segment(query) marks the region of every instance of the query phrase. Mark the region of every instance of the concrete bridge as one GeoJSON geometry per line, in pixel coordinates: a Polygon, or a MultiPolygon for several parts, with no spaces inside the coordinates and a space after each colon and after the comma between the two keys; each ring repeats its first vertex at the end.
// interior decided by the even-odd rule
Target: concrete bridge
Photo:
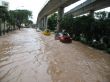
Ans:
{"type": "Polygon", "coordinates": [[[87,1],[83,3],[72,9],[66,13],[64,14],[67,15],[71,14],[75,16],[76,16],[87,13],[92,13],[93,15],[94,11],[104,8],[105,8],[110,6],[110,0],[87,0],[87,1]]]}
{"type": "MultiPolygon", "coordinates": [[[[58,11],[57,26],[57,30],[60,31],[61,27],[60,29],[61,21],[61,20],[63,16],[64,12],[64,8],[71,4],[76,2],[80,0],[50,0],[43,8],[40,12],[37,19],[37,23],[38,27],[43,28],[47,28],[47,24],[48,20],[47,22],[47,16],[57,11],[58,11]]],[[[79,5],[75,8],[74,8],[65,14],[74,14],[75,16],[80,15],[86,13],[90,11],[90,13],[94,14],[93,13],[95,9],[96,10],[104,8],[110,6],[110,0],[87,0],[87,1],[83,3],[80,5],[79,5]]]]}
{"type": "Polygon", "coordinates": [[[56,27],[60,27],[60,22],[64,12],[64,8],[71,4],[76,2],[80,0],[49,0],[49,1],[40,12],[38,16],[37,21],[38,27],[42,27],[40,28],[45,27],[46,29],[47,25],[47,16],[57,11],[58,11],[58,26],[56,27]]]}

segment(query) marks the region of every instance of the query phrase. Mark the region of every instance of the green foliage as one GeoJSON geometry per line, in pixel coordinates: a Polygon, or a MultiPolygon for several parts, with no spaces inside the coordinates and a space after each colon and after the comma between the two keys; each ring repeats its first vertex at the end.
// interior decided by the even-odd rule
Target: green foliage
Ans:
{"type": "Polygon", "coordinates": [[[0,20],[1,18],[3,22],[7,20],[9,18],[9,14],[6,8],[4,7],[0,7],[0,20]]]}
{"type": "Polygon", "coordinates": [[[11,13],[10,14],[14,19],[17,23],[18,25],[25,24],[27,23],[29,19],[32,15],[32,12],[28,10],[13,10],[15,11],[10,11],[11,13]]]}
{"type": "Polygon", "coordinates": [[[110,13],[107,12],[99,12],[95,13],[95,15],[97,19],[96,19],[89,15],[87,16],[77,17],[75,18],[71,15],[67,15],[63,17],[62,22],[62,29],[64,29],[68,32],[69,32],[73,39],[76,40],[80,40],[82,42],[94,47],[102,50],[106,50],[106,49],[110,48],[110,13]],[[107,13],[108,13],[108,17],[107,18],[107,13]],[[95,39],[95,43],[94,41],[95,39]]]}
{"type": "Polygon", "coordinates": [[[34,23],[32,22],[34,21],[28,20],[26,21],[25,22],[26,27],[27,26],[34,23]]]}
{"type": "Polygon", "coordinates": [[[4,35],[6,30],[5,29],[5,23],[8,19],[9,18],[9,14],[7,8],[2,6],[0,6],[0,36],[1,36],[3,32],[4,35]],[[1,28],[1,23],[4,23],[4,29],[2,31],[1,28]]]}
{"type": "Polygon", "coordinates": [[[73,15],[67,15],[63,17],[61,23],[62,30],[65,30],[70,33],[71,36],[72,34],[74,24],[74,20],[73,15]]]}
{"type": "Polygon", "coordinates": [[[9,17],[8,21],[11,25],[15,25],[16,23],[15,12],[10,10],[9,13],[9,17]]]}
{"type": "Polygon", "coordinates": [[[62,20],[62,29],[64,29],[68,32],[69,32],[72,37],[73,35],[75,40],[80,40],[80,34],[82,34],[87,38],[85,39],[89,40],[92,38],[90,37],[92,33],[90,29],[92,29],[91,25],[92,23],[93,21],[94,23],[94,19],[90,16],[85,16],[74,18],[73,19],[73,15],[66,15],[68,16],[64,16],[64,18],[62,20]]]}
{"type": "MultiPolygon", "coordinates": [[[[0,27],[0,36],[3,33],[5,34],[5,32],[8,32],[9,30],[14,30],[15,29],[15,26],[18,26],[20,30],[21,24],[29,25],[29,24],[33,24],[33,22],[31,20],[28,19],[32,17],[32,12],[28,10],[11,10],[9,12],[6,7],[0,6],[0,24],[2,23],[4,23],[4,29],[3,29],[3,32],[1,32],[1,27],[0,27]],[[7,23],[7,26],[9,28],[5,29],[6,23],[5,23],[7,21],[8,23],[7,23]],[[12,25],[14,28],[13,29],[10,27],[12,25]]],[[[1,25],[0,25],[1,26],[1,25]]]]}
{"type": "Polygon", "coordinates": [[[14,25],[21,26],[21,24],[25,24],[29,23],[29,17],[33,16],[32,15],[31,11],[25,10],[12,10],[8,11],[8,13],[7,20],[10,24],[16,26],[14,25]]]}
{"type": "Polygon", "coordinates": [[[48,20],[48,29],[49,29],[53,31],[54,31],[56,26],[57,26],[57,13],[55,13],[49,17],[48,20]]]}
{"type": "Polygon", "coordinates": [[[110,49],[109,47],[106,51],[109,53],[110,53],[110,49]]]}

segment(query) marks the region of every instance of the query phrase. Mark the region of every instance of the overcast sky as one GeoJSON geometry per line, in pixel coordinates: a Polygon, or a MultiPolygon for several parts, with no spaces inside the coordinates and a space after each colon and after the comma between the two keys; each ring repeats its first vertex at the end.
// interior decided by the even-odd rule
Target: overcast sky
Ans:
{"type": "MultiPolygon", "coordinates": [[[[18,9],[27,9],[31,11],[32,11],[33,17],[33,19],[32,19],[34,23],[36,22],[38,14],[43,6],[47,3],[48,0],[4,0],[9,2],[9,9],[13,10],[18,9]]],[[[86,0],[81,0],[81,1],[77,3],[74,5],[68,6],[70,7],[65,8],[65,12],[69,11],[71,9],[76,6],[76,5],[85,1],[86,0]]]]}
{"type": "MultiPolygon", "coordinates": [[[[10,10],[21,9],[27,9],[31,11],[32,11],[33,17],[33,19],[32,19],[34,23],[36,22],[38,14],[43,6],[48,2],[46,1],[50,1],[48,0],[4,0],[9,2],[9,8],[10,10]]],[[[87,0],[82,0],[78,2],[73,5],[71,5],[65,8],[65,12],[69,11],[71,9],[81,3],[87,0]]]]}
{"type": "Polygon", "coordinates": [[[34,23],[36,22],[37,18],[37,16],[39,12],[47,0],[7,0],[9,3],[9,9],[13,10],[18,9],[27,9],[31,11],[32,11],[33,17],[33,19],[32,19],[34,23]]]}

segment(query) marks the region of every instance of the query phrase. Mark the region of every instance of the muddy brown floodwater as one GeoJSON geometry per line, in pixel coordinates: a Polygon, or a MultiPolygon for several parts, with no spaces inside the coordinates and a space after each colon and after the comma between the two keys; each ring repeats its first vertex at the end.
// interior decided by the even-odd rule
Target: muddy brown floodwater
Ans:
{"type": "Polygon", "coordinates": [[[55,40],[53,35],[49,36],[45,36],[40,33],[41,32],[36,32],[36,30],[31,28],[25,28],[20,30],[18,30],[8,34],[4,36],[0,36],[0,82],[110,82],[110,54],[97,50],[96,50],[78,42],[73,41],[72,44],[65,44],[55,40]]]}

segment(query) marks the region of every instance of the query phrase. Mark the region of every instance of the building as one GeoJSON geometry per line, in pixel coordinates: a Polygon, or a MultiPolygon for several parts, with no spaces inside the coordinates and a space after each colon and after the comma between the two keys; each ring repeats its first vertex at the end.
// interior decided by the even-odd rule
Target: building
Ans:
{"type": "Polygon", "coordinates": [[[9,3],[5,1],[1,0],[0,1],[0,6],[5,7],[8,9],[9,7],[9,3]]]}

